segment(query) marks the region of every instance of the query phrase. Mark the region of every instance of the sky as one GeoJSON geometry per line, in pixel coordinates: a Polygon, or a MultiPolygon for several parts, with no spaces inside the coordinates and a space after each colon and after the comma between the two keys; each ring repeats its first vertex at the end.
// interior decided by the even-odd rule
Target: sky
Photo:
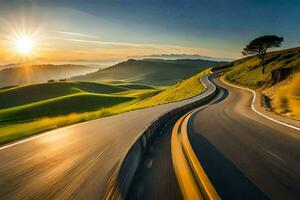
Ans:
{"type": "Polygon", "coordinates": [[[47,63],[62,62],[66,63],[79,62],[91,62],[100,63],[121,61],[132,57],[178,55],[193,56],[197,55],[221,58],[238,58],[242,57],[241,51],[246,44],[256,37],[268,34],[274,34],[285,38],[282,48],[299,46],[300,36],[300,0],[294,0],[50,0],[0,0],[0,63],[10,63],[28,60],[32,62],[47,63]],[[15,39],[21,35],[29,35],[34,44],[29,56],[19,55],[16,49],[15,39]]]}

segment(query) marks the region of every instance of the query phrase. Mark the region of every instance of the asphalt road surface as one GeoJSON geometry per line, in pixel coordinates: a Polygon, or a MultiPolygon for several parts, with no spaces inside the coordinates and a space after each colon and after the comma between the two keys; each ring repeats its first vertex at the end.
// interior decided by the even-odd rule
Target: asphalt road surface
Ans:
{"type": "Polygon", "coordinates": [[[215,83],[221,87],[223,92],[223,96],[218,95],[215,103],[195,113],[189,122],[189,138],[198,158],[219,194],[225,199],[258,199],[262,199],[266,198],[275,199],[300,199],[300,131],[284,126],[260,116],[251,109],[251,102],[254,95],[247,91],[231,87],[223,83],[218,79],[214,79],[215,83]]]}
{"type": "Polygon", "coordinates": [[[126,198],[128,200],[161,200],[165,199],[176,200],[182,200],[183,198],[181,194],[179,186],[176,177],[173,166],[171,152],[171,140],[172,130],[174,125],[177,120],[175,118],[171,120],[158,132],[156,137],[145,156],[143,160],[140,164],[139,168],[134,178],[126,198]]]}
{"type": "Polygon", "coordinates": [[[215,87],[209,82],[207,76],[201,80],[208,86],[208,90],[204,93],[196,97],[187,100],[126,113],[83,123],[68,127],[55,130],[12,145],[0,147],[0,199],[102,199],[104,195],[106,184],[112,173],[112,171],[135,138],[140,135],[142,130],[152,121],[162,114],[172,109],[200,99],[215,87]]]}

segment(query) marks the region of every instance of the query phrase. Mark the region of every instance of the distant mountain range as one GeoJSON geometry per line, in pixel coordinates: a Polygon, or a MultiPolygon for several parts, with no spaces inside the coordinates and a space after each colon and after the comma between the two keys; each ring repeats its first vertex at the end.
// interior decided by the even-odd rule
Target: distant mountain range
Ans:
{"type": "MultiPolygon", "coordinates": [[[[153,55],[146,55],[138,57],[136,57],[136,58],[141,59],[141,58],[146,59],[165,59],[169,60],[178,59],[197,59],[213,61],[225,61],[227,62],[235,60],[234,58],[220,58],[207,56],[203,56],[198,54],[155,54],[153,55]]],[[[135,58],[135,57],[129,57],[131,58],[135,58]]]]}
{"type": "Polygon", "coordinates": [[[224,64],[226,62],[218,61],[213,61],[198,59],[177,59],[173,60],[155,59],[148,59],[140,60],[130,59],[105,69],[102,69],[96,72],[81,76],[73,77],[72,80],[97,81],[121,81],[138,82],[146,84],[161,85],[168,85],[173,84],[185,78],[189,77],[202,70],[216,65],[224,64]]]}
{"type": "Polygon", "coordinates": [[[22,64],[16,63],[9,63],[11,64],[1,65],[0,66],[0,71],[7,68],[13,68],[18,67],[22,64]]]}
{"type": "Polygon", "coordinates": [[[19,64],[11,64],[4,66],[0,67],[0,87],[33,83],[37,83],[46,82],[51,79],[63,79],[72,77],[93,72],[98,69],[93,67],[82,65],[53,65],[49,64],[43,65],[37,65],[19,66],[19,64]]]}

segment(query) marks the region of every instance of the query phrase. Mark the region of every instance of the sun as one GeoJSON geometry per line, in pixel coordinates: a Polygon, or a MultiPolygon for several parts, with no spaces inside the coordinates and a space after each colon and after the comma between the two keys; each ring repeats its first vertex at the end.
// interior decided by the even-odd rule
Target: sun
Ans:
{"type": "Polygon", "coordinates": [[[13,42],[15,53],[21,56],[29,56],[33,54],[34,52],[35,42],[33,38],[29,35],[19,35],[18,37],[14,38],[14,42],[13,42]]]}
{"type": "Polygon", "coordinates": [[[4,44],[5,48],[3,50],[7,55],[7,59],[11,62],[26,63],[32,63],[44,58],[47,51],[48,51],[47,42],[45,46],[45,34],[44,30],[41,25],[37,24],[31,24],[23,18],[20,22],[16,21],[12,22],[7,20],[7,27],[5,27],[6,32],[0,40],[4,44]]]}

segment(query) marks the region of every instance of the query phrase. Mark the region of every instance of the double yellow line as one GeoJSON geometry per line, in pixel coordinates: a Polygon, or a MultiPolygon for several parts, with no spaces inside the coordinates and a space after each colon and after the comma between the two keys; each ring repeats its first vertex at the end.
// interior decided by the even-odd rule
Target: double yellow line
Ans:
{"type": "Polygon", "coordinates": [[[196,110],[193,110],[181,117],[176,123],[172,130],[171,147],[172,159],[175,172],[182,194],[185,200],[219,200],[220,198],[218,194],[213,186],[210,181],[201,165],[196,156],[189,141],[187,132],[187,128],[188,122],[191,116],[196,110]]]}

